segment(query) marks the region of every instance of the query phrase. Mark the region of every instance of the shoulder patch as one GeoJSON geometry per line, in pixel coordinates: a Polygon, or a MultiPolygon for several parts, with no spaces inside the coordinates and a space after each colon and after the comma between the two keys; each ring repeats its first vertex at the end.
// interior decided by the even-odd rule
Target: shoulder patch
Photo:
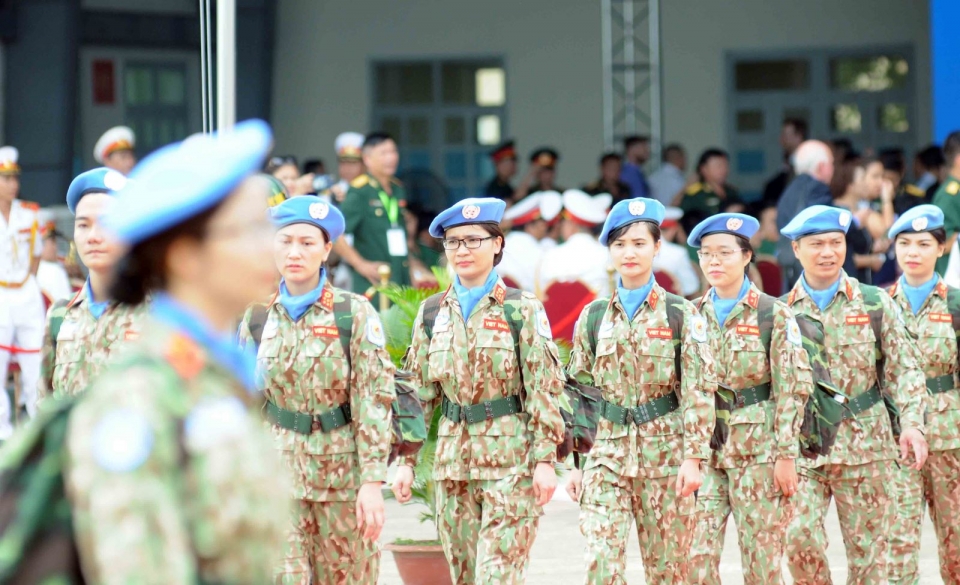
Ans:
{"type": "Polygon", "coordinates": [[[356,178],[350,183],[351,187],[357,188],[361,188],[365,186],[369,183],[369,178],[367,174],[362,174],[356,178]]]}
{"type": "Polygon", "coordinates": [[[915,185],[911,184],[907,184],[904,188],[905,193],[912,196],[919,197],[924,197],[926,194],[926,192],[915,185]]]}
{"type": "Polygon", "coordinates": [[[367,340],[379,347],[384,347],[385,343],[385,333],[380,319],[376,314],[372,314],[367,318],[366,331],[367,340]]]}
{"type": "Polygon", "coordinates": [[[181,334],[174,334],[170,340],[164,354],[169,364],[179,376],[185,379],[190,379],[196,376],[203,369],[205,362],[203,354],[199,347],[192,340],[181,334]]]}
{"type": "Polygon", "coordinates": [[[539,309],[536,314],[537,324],[537,331],[543,338],[552,339],[552,332],[548,317],[544,309],[539,309]]]}
{"type": "Polygon", "coordinates": [[[685,191],[685,195],[695,195],[701,191],[703,186],[699,183],[694,183],[687,187],[685,191]]]}
{"type": "Polygon", "coordinates": [[[249,432],[249,418],[245,406],[239,398],[233,396],[203,400],[197,404],[188,414],[184,420],[184,439],[189,449],[199,451],[205,451],[220,445],[224,445],[233,440],[245,435],[249,432]]]}
{"type": "Polygon", "coordinates": [[[787,341],[797,346],[801,346],[802,342],[800,330],[795,318],[791,316],[786,322],[787,329],[786,334],[787,341]]]}
{"type": "Polygon", "coordinates": [[[121,408],[109,412],[100,419],[93,431],[91,442],[94,460],[102,469],[115,473],[127,473],[135,470],[145,463],[153,448],[154,434],[145,416],[133,409],[121,408]]]}
{"type": "Polygon", "coordinates": [[[691,336],[697,343],[704,343],[707,339],[707,327],[706,322],[703,316],[698,314],[690,315],[691,336]]]}

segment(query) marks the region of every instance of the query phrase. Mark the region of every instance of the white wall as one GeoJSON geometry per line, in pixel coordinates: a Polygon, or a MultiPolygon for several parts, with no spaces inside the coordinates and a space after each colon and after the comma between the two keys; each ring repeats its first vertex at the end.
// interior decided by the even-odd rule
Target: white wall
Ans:
{"type": "Polygon", "coordinates": [[[5,65],[4,46],[2,42],[0,42],[0,145],[5,144],[4,124],[5,106],[4,108],[5,84],[5,65]]]}
{"type": "Polygon", "coordinates": [[[915,0],[805,0],[798,2],[759,0],[692,1],[687,0],[662,0],[662,29],[664,128],[664,140],[682,142],[693,156],[707,146],[726,146],[726,106],[725,51],[769,50],[806,48],[869,47],[911,44],[914,49],[914,70],[918,118],[915,124],[920,144],[930,141],[931,116],[929,40],[927,2],[915,0]]]}
{"type": "Polygon", "coordinates": [[[559,184],[573,186],[594,175],[602,143],[600,3],[594,0],[487,0],[483,2],[460,0],[279,0],[278,10],[272,112],[277,138],[277,152],[309,156],[319,155],[332,162],[335,135],[346,130],[369,131],[371,94],[369,60],[405,56],[416,58],[446,56],[504,56],[507,77],[508,127],[506,134],[516,138],[524,160],[537,145],[555,145],[560,151],[559,184]]]}
{"type": "MultiPolygon", "coordinates": [[[[523,155],[541,144],[554,144],[562,153],[559,182],[572,187],[596,175],[596,161],[602,149],[602,86],[599,0],[349,0],[278,0],[277,39],[272,102],[278,152],[332,159],[334,136],[345,130],[368,131],[370,113],[369,60],[390,57],[484,56],[503,55],[507,69],[508,135],[517,138],[523,155]]],[[[916,0],[805,0],[798,2],[761,0],[661,0],[663,73],[664,140],[684,143],[693,156],[708,145],[726,146],[725,51],[794,49],[808,47],[870,47],[911,44],[914,48],[919,142],[930,140],[930,66],[926,3],[916,0]]]]}

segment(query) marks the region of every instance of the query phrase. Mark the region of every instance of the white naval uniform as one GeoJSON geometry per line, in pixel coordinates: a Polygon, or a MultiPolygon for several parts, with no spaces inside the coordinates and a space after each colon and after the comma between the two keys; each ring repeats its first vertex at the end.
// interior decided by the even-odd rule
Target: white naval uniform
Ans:
{"type": "Polygon", "coordinates": [[[541,295],[552,282],[562,282],[579,281],[585,284],[600,297],[608,297],[610,293],[608,267],[611,263],[609,252],[594,236],[582,232],[573,235],[563,243],[545,252],[541,261],[535,281],[536,294],[541,295]]]}
{"type": "Polygon", "coordinates": [[[678,280],[682,291],[676,291],[685,296],[689,296],[697,292],[701,286],[701,282],[697,270],[690,259],[686,249],[682,246],[662,239],[660,250],[653,260],[653,271],[659,270],[668,272],[678,280]]]}
{"type": "Polygon", "coordinates": [[[513,231],[505,236],[505,245],[501,262],[496,268],[497,273],[502,277],[512,279],[523,291],[534,292],[534,276],[543,254],[543,248],[538,240],[526,232],[518,231],[513,231]]]}
{"type": "MultiPolygon", "coordinates": [[[[39,383],[41,358],[40,353],[45,323],[44,307],[39,285],[30,270],[32,260],[40,256],[42,244],[40,232],[38,210],[30,204],[25,204],[19,200],[14,200],[8,221],[0,214],[0,346],[12,347],[30,351],[16,354],[16,360],[20,366],[22,387],[21,399],[31,417],[35,413],[37,388],[39,383]]],[[[12,432],[10,400],[5,392],[0,392],[0,440],[8,438],[12,432]]],[[[0,348],[0,380],[6,381],[11,354],[8,350],[0,348]]]]}

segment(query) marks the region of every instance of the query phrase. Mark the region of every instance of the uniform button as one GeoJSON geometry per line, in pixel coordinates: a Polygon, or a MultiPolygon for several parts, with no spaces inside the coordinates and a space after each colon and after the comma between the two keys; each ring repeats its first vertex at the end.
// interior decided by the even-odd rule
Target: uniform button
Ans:
{"type": "Polygon", "coordinates": [[[383,211],[380,209],[375,209],[375,214],[378,218],[379,217],[383,215],[383,211]]]}

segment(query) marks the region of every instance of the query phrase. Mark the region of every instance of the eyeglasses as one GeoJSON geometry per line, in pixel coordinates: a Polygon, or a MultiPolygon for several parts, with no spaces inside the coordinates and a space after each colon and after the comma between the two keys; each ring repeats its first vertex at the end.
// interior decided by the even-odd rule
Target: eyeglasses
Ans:
{"type": "Polygon", "coordinates": [[[293,156],[288,155],[284,156],[275,156],[270,159],[268,163],[268,167],[278,167],[286,165],[297,165],[297,159],[293,156]]]}
{"type": "Polygon", "coordinates": [[[698,257],[702,260],[707,259],[719,258],[721,261],[725,262],[733,258],[737,250],[725,249],[716,252],[707,252],[699,249],[697,252],[698,257]]]}
{"type": "Polygon", "coordinates": [[[460,247],[461,243],[468,249],[478,249],[484,241],[492,239],[495,236],[487,236],[489,237],[480,238],[474,237],[462,239],[445,239],[441,241],[445,250],[456,250],[460,247]]]}

